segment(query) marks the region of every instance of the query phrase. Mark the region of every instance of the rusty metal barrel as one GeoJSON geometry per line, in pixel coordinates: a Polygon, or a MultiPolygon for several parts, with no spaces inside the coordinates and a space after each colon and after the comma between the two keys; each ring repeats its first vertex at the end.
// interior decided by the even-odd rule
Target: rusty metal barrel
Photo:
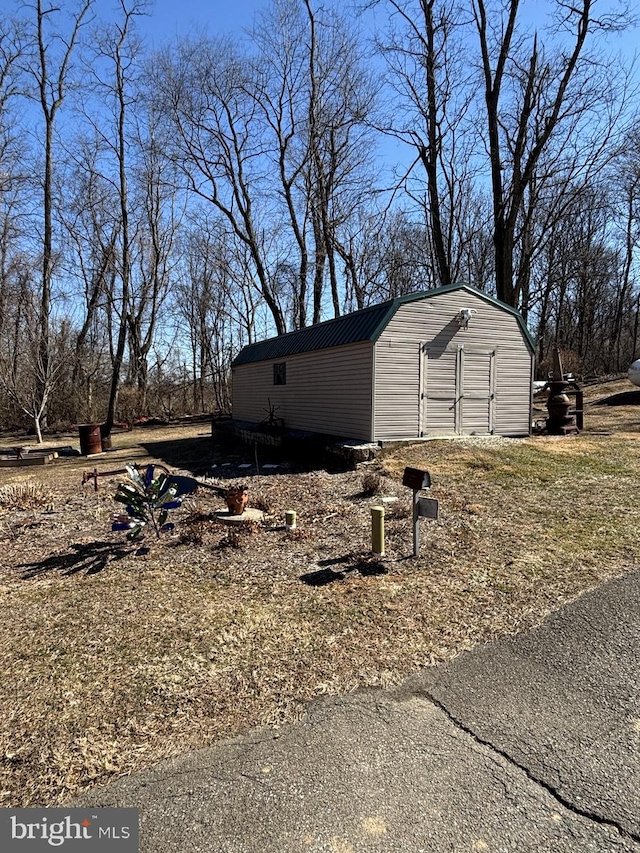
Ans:
{"type": "Polygon", "coordinates": [[[81,424],[79,427],[80,451],[82,455],[87,456],[102,452],[102,442],[100,424],[81,424]]]}

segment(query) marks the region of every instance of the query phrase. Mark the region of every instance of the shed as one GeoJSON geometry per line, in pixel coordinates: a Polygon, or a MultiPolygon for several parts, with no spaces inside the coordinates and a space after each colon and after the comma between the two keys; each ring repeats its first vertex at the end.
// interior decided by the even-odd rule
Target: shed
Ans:
{"type": "Polygon", "coordinates": [[[233,420],[261,423],[267,417],[271,406],[287,428],[373,442],[380,442],[443,435],[529,435],[531,427],[534,343],[521,315],[513,308],[466,284],[453,284],[400,297],[290,333],[245,346],[233,362],[233,420]]]}

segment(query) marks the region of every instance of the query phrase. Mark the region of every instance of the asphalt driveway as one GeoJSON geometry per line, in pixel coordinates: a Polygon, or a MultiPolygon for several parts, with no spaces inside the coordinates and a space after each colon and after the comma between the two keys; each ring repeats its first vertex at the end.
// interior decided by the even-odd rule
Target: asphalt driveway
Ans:
{"type": "Polygon", "coordinates": [[[302,721],[274,731],[261,730],[176,759],[89,793],[73,805],[139,807],[141,816],[141,853],[399,853],[483,851],[490,853],[640,851],[640,572],[633,571],[566,606],[534,631],[474,649],[449,664],[427,669],[391,691],[371,691],[312,703],[302,721]]]}

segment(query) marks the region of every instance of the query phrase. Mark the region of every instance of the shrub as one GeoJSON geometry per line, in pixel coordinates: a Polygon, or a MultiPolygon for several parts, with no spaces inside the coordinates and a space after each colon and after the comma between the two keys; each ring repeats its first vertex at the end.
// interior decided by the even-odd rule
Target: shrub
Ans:
{"type": "Polygon", "coordinates": [[[366,497],[370,497],[382,493],[382,480],[379,474],[371,472],[367,472],[362,479],[362,496],[366,497]]]}
{"type": "Polygon", "coordinates": [[[271,504],[267,498],[261,495],[255,495],[250,498],[251,506],[263,512],[268,513],[272,512],[272,508],[271,504]]]}

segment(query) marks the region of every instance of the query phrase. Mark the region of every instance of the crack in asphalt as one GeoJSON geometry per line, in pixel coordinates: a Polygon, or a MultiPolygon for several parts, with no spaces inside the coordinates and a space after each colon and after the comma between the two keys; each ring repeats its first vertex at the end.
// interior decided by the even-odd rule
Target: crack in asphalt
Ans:
{"type": "Polygon", "coordinates": [[[435,707],[442,711],[455,727],[469,736],[478,744],[488,748],[525,774],[530,781],[541,787],[548,793],[561,805],[570,812],[600,825],[612,828],[623,838],[630,839],[640,844],[640,835],[626,828],[616,821],[605,817],[591,810],[582,808],[567,798],[553,785],[538,777],[525,765],[520,763],[507,752],[498,747],[490,741],[483,738],[466,725],[459,719],[438,699],[427,691],[420,691],[419,695],[431,702],[435,707]]]}

